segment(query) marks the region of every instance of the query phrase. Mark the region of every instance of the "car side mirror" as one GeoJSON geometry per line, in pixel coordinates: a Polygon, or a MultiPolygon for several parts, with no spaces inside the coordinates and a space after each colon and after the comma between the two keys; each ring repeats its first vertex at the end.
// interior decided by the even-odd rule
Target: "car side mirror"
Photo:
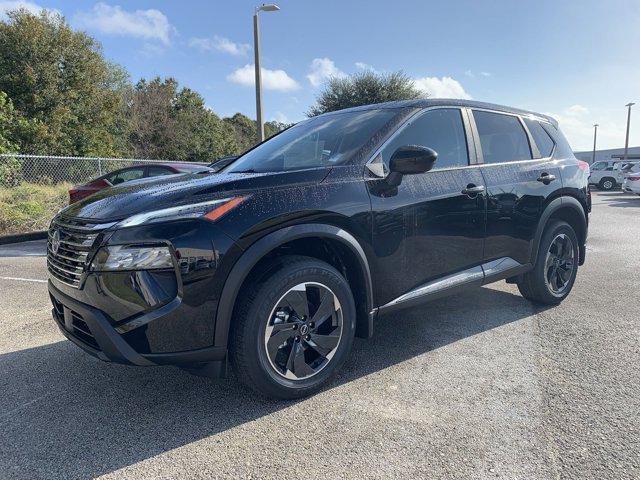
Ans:
{"type": "Polygon", "coordinates": [[[426,147],[414,145],[407,145],[398,148],[391,157],[389,166],[390,172],[402,175],[425,173],[432,169],[437,159],[438,153],[433,149],[426,147]]]}

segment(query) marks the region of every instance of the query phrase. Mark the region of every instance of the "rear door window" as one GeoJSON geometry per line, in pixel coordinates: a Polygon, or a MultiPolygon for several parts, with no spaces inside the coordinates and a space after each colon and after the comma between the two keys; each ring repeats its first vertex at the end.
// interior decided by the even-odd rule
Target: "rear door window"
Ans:
{"type": "Polygon", "coordinates": [[[526,118],[524,118],[524,121],[531,134],[540,154],[542,158],[550,157],[553,151],[555,145],[554,141],[538,121],[526,118]]]}
{"type": "Polygon", "coordinates": [[[500,163],[532,159],[531,151],[527,135],[518,117],[511,115],[482,111],[474,110],[473,113],[479,136],[483,155],[484,163],[500,163]]]}
{"type": "Polygon", "coordinates": [[[401,146],[416,145],[430,148],[436,151],[438,156],[433,169],[439,169],[466,166],[468,165],[468,152],[465,132],[460,109],[451,108],[429,110],[418,117],[396,135],[383,150],[383,159],[388,164],[393,153],[401,146]]]}

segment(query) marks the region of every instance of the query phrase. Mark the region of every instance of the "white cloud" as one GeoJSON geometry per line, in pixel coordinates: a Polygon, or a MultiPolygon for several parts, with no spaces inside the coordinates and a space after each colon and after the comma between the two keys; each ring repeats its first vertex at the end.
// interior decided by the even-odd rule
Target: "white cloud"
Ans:
{"type": "Polygon", "coordinates": [[[123,10],[119,5],[113,6],[98,2],[91,11],[77,13],[73,20],[78,27],[98,31],[102,33],[143,38],[149,40],[158,40],[166,45],[170,45],[170,35],[174,30],[167,18],[161,11],[154,9],[129,11],[123,10]]]}
{"type": "Polygon", "coordinates": [[[60,11],[56,9],[46,8],[39,5],[35,3],[29,1],[15,0],[9,1],[0,1],[0,20],[8,20],[7,12],[20,9],[24,9],[28,11],[33,14],[39,14],[43,10],[47,11],[53,14],[60,14],[60,11]]]}
{"type": "Polygon", "coordinates": [[[450,77],[444,77],[440,78],[436,77],[423,77],[421,78],[414,79],[414,84],[417,89],[427,94],[432,98],[446,98],[467,99],[471,99],[471,96],[466,92],[461,84],[456,80],[450,77]]]}
{"type": "Polygon", "coordinates": [[[324,58],[314,58],[310,66],[310,72],[307,76],[307,78],[313,87],[318,87],[327,80],[331,78],[339,78],[344,77],[347,75],[337,68],[332,60],[326,57],[324,58]]]}
{"type": "MultiPolygon", "coordinates": [[[[465,76],[466,76],[470,78],[476,78],[476,73],[475,73],[471,70],[467,70],[464,72],[465,76]]],[[[489,72],[485,71],[482,71],[477,74],[483,77],[490,77],[493,75],[489,72]]]]}
{"type": "Polygon", "coordinates": [[[592,149],[593,141],[594,123],[599,123],[597,145],[597,149],[620,148],[624,146],[624,142],[625,128],[624,123],[619,123],[610,119],[606,113],[601,113],[597,120],[590,112],[588,108],[578,104],[567,107],[560,113],[549,112],[545,113],[557,120],[560,128],[567,138],[574,151],[587,151],[592,149]]]}
{"type": "MultiPolygon", "coordinates": [[[[272,70],[261,68],[262,86],[267,90],[272,90],[285,92],[299,89],[300,85],[283,70],[272,70]]],[[[245,86],[255,86],[255,66],[252,64],[248,64],[243,67],[237,69],[227,76],[227,80],[233,83],[245,86]]]]}
{"type": "Polygon", "coordinates": [[[211,51],[215,50],[232,55],[238,56],[242,56],[247,54],[251,47],[249,44],[241,43],[236,43],[224,37],[220,37],[216,35],[213,39],[205,38],[200,38],[194,37],[189,40],[189,47],[197,48],[203,51],[211,51]]]}
{"type": "Polygon", "coordinates": [[[273,120],[277,122],[287,124],[291,123],[291,122],[287,116],[287,115],[280,111],[276,111],[272,119],[273,120]]]}
{"type": "Polygon", "coordinates": [[[579,104],[575,104],[566,109],[565,113],[568,115],[575,116],[581,116],[589,113],[589,109],[579,104]]]}

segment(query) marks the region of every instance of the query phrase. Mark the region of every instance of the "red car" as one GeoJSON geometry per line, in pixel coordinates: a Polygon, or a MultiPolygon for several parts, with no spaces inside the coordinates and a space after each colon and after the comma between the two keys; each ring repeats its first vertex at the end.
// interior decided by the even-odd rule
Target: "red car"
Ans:
{"type": "Polygon", "coordinates": [[[205,165],[182,163],[155,163],[151,165],[141,165],[124,168],[111,172],[96,179],[92,180],[85,184],[72,187],[69,191],[69,203],[72,204],[98,191],[129,181],[147,177],[152,177],[185,173],[205,173],[214,172],[215,170],[205,165]]]}

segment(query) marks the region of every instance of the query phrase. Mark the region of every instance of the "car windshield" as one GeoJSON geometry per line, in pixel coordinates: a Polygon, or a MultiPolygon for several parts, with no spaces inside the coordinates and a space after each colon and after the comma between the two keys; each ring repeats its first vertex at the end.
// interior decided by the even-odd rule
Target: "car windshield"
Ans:
{"type": "Polygon", "coordinates": [[[400,109],[373,109],[363,111],[340,113],[317,117],[301,122],[251,150],[234,162],[225,171],[226,173],[257,172],[275,172],[345,164],[357,155],[374,147],[378,142],[378,133],[387,131],[389,125],[393,123],[394,118],[400,116],[400,109]]]}

